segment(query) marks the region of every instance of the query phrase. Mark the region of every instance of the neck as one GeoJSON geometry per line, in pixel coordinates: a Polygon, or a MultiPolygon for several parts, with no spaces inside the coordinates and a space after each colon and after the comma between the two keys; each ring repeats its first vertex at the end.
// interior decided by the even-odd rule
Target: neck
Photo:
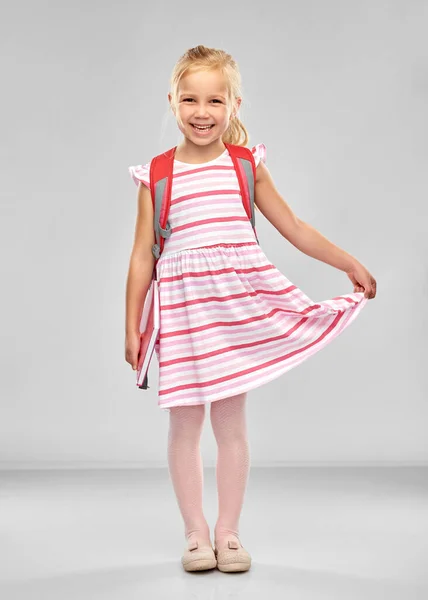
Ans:
{"type": "Polygon", "coordinates": [[[216,140],[214,143],[204,146],[200,146],[192,143],[185,139],[182,143],[177,146],[175,154],[175,158],[184,162],[194,162],[209,161],[214,159],[225,151],[226,147],[224,143],[220,140],[216,140]],[[185,157],[185,161],[183,157],[185,157]]]}

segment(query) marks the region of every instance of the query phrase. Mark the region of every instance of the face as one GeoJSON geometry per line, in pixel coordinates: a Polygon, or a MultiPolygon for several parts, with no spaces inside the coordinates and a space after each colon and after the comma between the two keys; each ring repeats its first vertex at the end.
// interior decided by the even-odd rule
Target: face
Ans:
{"type": "MultiPolygon", "coordinates": [[[[183,126],[178,122],[179,128],[187,139],[195,144],[205,146],[214,143],[219,140],[228,128],[231,114],[236,115],[242,99],[237,99],[232,111],[228,106],[227,91],[222,74],[217,71],[200,71],[181,78],[178,90],[178,99],[177,114],[174,110],[175,116],[179,115],[182,121],[183,126]],[[197,125],[203,128],[198,130],[197,125]]],[[[171,103],[171,93],[168,97],[171,103]]]]}

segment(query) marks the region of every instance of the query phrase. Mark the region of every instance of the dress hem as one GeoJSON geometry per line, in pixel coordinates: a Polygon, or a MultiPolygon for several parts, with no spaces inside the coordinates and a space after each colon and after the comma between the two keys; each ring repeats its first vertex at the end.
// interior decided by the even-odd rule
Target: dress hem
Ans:
{"type": "Polygon", "coordinates": [[[195,401],[187,403],[180,403],[174,404],[173,402],[166,404],[158,404],[158,407],[165,412],[170,412],[170,409],[176,407],[190,406],[207,405],[222,399],[231,398],[237,395],[250,391],[270,382],[284,374],[288,371],[301,365],[308,359],[312,357],[328,345],[335,338],[339,337],[344,331],[348,329],[351,324],[368,301],[365,297],[355,307],[348,319],[343,322],[340,329],[332,332],[332,336],[326,336],[321,345],[318,346],[315,352],[309,352],[296,363],[291,362],[287,362],[278,370],[273,370],[270,374],[266,374],[260,381],[251,383],[250,385],[244,383],[240,386],[236,387],[231,395],[215,397],[209,400],[195,401]]]}

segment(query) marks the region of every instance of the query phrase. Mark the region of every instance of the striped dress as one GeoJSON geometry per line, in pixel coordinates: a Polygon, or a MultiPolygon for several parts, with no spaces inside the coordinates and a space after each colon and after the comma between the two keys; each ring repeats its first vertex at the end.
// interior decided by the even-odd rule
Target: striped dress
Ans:
{"type": "MultiPolygon", "coordinates": [[[[232,160],[227,149],[219,157],[203,164],[188,164],[175,159],[169,220],[172,230],[157,265],[160,296],[160,334],[155,347],[159,368],[158,405],[167,412],[174,406],[206,404],[256,388],[278,377],[319,351],[341,333],[356,317],[367,301],[362,292],[348,294],[319,302],[312,301],[270,262],[255,239],[254,232],[243,205],[232,160]]],[[[137,186],[140,182],[149,187],[149,164],[130,166],[129,171],[137,186]]],[[[266,149],[263,143],[251,148],[257,164],[266,161],[266,149]]]]}

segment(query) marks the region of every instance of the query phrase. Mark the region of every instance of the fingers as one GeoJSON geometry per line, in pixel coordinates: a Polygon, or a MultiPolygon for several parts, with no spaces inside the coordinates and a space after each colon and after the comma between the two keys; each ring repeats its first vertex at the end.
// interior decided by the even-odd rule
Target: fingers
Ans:
{"type": "Polygon", "coordinates": [[[127,351],[125,355],[125,359],[127,363],[131,365],[132,369],[135,370],[137,369],[138,358],[138,354],[127,351]]]}
{"type": "Polygon", "coordinates": [[[127,332],[125,339],[125,361],[131,366],[134,371],[138,369],[138,363],[140,356],[141,333],[138,331],[133,332],[127,332]]]}
{"type": "Polygon", "coordinates": [[[377,290],[376,289],[376,281],[373,280],[365,293],[365,297],[369,299],[371,299],[375,298],[377,290]]]}

